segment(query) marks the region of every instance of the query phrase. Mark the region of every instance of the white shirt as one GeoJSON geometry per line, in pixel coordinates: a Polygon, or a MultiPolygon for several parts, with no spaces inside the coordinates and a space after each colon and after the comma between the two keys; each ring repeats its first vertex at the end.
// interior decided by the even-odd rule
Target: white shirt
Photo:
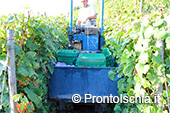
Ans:
{"type": "Polygon", "coordinates": [[[97,14],[97,12],[95,8],[94,7],[94,6],[87,4],[89,5],[85,8],[80,9],[79,13],[78,20],[82,22],[85,21],[86,21],[86,19],[90,16],[94,16],[92,15],[97,14]]]}

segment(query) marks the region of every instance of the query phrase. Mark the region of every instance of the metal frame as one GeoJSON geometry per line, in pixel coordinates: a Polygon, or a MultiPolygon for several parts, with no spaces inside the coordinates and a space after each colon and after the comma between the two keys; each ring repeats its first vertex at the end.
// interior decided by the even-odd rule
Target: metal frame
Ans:
{"type": "Polygon", "coordinates": [[[103,24],[104,12],[104,0],[101,0],[101,10],[100,14],[101,12],[100,23],[100,34],[104,33],[103,32],[103,24]]]}
{"type": "MultiPolygon", "coordinates": [[[[73,30],[73,0],[70,0],[70,15],[69,28],[69,34],[72,34],[73,30]]],[[[100,21],[100,34],[104,33],[103,32],[103,24],[104,10],[104,0],[101,0],[101,10],[100,14],[101,12],[100,21]]]]}
{"type": "Polygon", "coordinates": [[[69,28],[69,33],[71,34],[73,30],[73,0],[70,0],[70,15],[69,28]]]}

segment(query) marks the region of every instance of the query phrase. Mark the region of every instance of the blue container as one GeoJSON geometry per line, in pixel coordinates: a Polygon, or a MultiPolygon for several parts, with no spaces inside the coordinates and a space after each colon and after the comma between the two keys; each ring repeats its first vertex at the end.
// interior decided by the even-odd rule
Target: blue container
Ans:
{"type": "Polygon", "coordinates": [[[84,102],[84,94],[90,94],[93,96],[110,96],[111,93],[113,97],[114,96],[118,96],[117,90],[118,92],[117,85],[117,81],[113,81],[108,77],[108,73],[111,69],[115,69],[115,67],[112,68],[108,67],[63,67],[59,66],[61,67],[56,67],[54,68],[54,72],[51,76],[49,83],[49,95],[50,99],[53,99],[61,101],[71,102],[72,95],[77,94],[81,95],[82,99],[81,103],[82,102],[84,102]]]}
{"type": "MultiPolygon", "coordinates": [[[[99,47],[99,43],[98,45],[99,41],[99,35],[93,35],[79,34],[75,34],[74,36],[74,40],[80,40],[84,43],[82,43],[83,45],[82,50],[87,51],[98,51],[99,47]]],[[[102,41],[104,40],[102,39],[101,39],[102,41]]],[[[103,44],[102,42],[101,44],[103,44]]]]}

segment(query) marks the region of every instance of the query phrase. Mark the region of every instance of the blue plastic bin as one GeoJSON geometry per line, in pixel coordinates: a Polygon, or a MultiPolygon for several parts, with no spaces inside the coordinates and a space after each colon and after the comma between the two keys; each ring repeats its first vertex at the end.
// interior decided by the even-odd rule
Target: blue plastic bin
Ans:
{"type": "Polygon", "coordinates": [[[84,94],[90,94],[93,96],[108,96],[111,94],[114,96],[118,96],[117,90],[118,91],[117,85],[117,81],[115,81],[111,80],[108,76],[108,72],[112,69],[115,69],[116,67],[111,68],[109,67],[63,67],[59,66],[61,67],[54,67],[54,72],[51,76],[49,83],[49,95],[50,99],[53,99],[61,101],[71,102],[72,95],[77,94],[81,95],[82,97],[82,101],[80,102],[84,102],[84,94]]]}

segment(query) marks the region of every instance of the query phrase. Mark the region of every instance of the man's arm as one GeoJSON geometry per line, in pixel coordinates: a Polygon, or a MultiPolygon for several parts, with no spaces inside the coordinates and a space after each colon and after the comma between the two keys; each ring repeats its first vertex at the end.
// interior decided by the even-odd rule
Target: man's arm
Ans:
{"type": "Polygon", "coordinates": [[[96,19],[97,18],[97,14],[96,12],[93,16],[89,16],[87,19],[87,20],[90,19],[96,19]]]}
{"type": "Polygon", "coordinates": [[[93,16],[90,16],[84,21],[83,22],[84,25],[89,19],[96,19],[97,18],[97,14],[96,12],[93,16]]]}

